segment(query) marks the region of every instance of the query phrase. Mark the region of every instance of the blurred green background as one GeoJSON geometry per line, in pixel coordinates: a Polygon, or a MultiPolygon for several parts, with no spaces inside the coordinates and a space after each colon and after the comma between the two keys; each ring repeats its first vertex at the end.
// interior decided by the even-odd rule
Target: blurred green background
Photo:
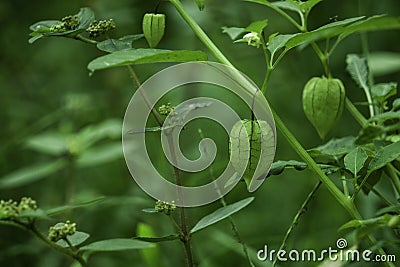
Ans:
{"type": "MultiPolygon", "coordinates": [[[[49,1],[34,1],[0,1],[1,40],[0,95],[2,129],[0,133],[0,199],[31,197],[44,209],[105,196],[106,200],[95,205],[58,216],[59,221],[70,219],[77,222],[78,230],[90,233],[92,241],[110,238],[135,236],[137,224],[143,222],[152,226],[158,236],[166,235],[174,231],[164,216],[142,213],[141,209],[154,206],[154,200],[141,191],[131,177],[123,159],[120,138],[121,124],[126,107],[135,89],[125,67],[96,72],[91,78],[86,68],[88,62],[103,53],[88,44],[61,38],[41,39],[32,45],[28,44],[29,25],[43,19],[59,19],[69,14],[75,14],[83,6],[90,6],[100,19],[114,18],[118,28],[109,35],[117,37],[141,32],[141,20],[145,12],[153,12],[158,2],[133,0],[49,1]],[[58,140],[60,136],[80,154],[80,144],[74,136],[83,129],[103,132],[99,140],[80,163],[69,159],[60,152],[58,140]],[[19,186],[9,185],[1,180],[32,175],[40,178],[19,186]],[[34,146],[45,134],[48,150],[34,146]]],[[[258,250],[266,244],[273,249],[278,248],[293,217],[317,180],[309,171],[299,172],[289,170],[280,175],[270,177],[255,193],[256,200],[248,207],[234,216],[243,239],[251,247],[258,250]]],[[[207,1],[204,12],[198,11],[193,1],[185,0],[183,4],[237,68],[261,85],[265,71],[262,52],[243,43],[235,44],[221,30],[222,26],[245,27],[253,21],[267,18],[270,23],[265,33],[294,33],[295,29],[271,10],[257,5],[240,1],[207,1]]],[[[268,100],[304,146],[310,148],[323,143],[304,115],[301,104],[301,93],[303,86],[310,77],[322,75],[323,69],[312,49],[292,50],[272,75],[268,91],[268,100]]],[[[290,238],[288,245],[293,248],[314,248],[318,250],[336,245],[336,240],[343,236],[336,230],[350,218],[325,189],[321,189],[290,238]]],[[[19,229],[0,225],[0,266],[70,266],[70,260],[19,229]]],[[[225,220],[193,237],[193,249],[198,266],[248,266],[228,224],[225,220]]],[[[361,15],[384,14],[400,16],[400,6],[397,0],[341,1],[324,1],[313,10],[309,24],[311,29],[330,22],[332,18],[342,19],[361,15]]],[[[162,2],[158,10],[167,14],[166,33],[158,48],[169,49],[206,50],[170,4],[162,2]]],[[[360,35],[352,35],[339,45],[330,63],[333,75],[343,80],[349,98],[355,102],[364,101],[364,97],[345,70],[345,54],[362,52],[360,35]]],[[[94,255],[90,261],[90,266],[146,266],[138,250],[94,255]]],[[[370,51],[399,52],[399,31],[371,32],[367,36],[370,51]]],[[[180,243],[166,242],[159,245],[162,266],[184,266],[183,251],[180,243]]],[[[358,134],[358,126],[346,111],[331,136],[339,137],[358,134]]],[[[209,205],[188,210],[188,221],[190,225],[220,206],[219,201],[209,205]]],[[[137,65],[135,69],[141,81],[171,64],[137,65]]],[[[276,160],[299,159],[279,134],[276,160]]],[[[364,217],[372,216],[378,205],[371,195],[367,200],[361,198],[359,205],[364,217]]],[[[227,202],[235,202],[249,195],[244,184],[240,183],[227,197],[227,202]]],[[[214,133],[211,128],[204,127],[202,131],[226,149],[227,136],[214,133]]],[[[376,82],[400,81],[399,72],[376,76],[376,82]]],[[[154,154],[161,153],[159,146],[149,146],[154,154]]],[[[145,47],[147,43],[143,40],[135,43],[135,47],[145,47]]],[[[47,222],[40,226],[44,233],[51,224],[47,222]]],[[[300,263],[291,263],[286,266],[304,266],[300,263]]],[[[363,113],[367,115],[366,107],[359,107],[363,113]]],[[[164,100],[177,105],[173,98],[164,100]]],[[[223,149],[219,157],[227,154],[223,149]]]]}

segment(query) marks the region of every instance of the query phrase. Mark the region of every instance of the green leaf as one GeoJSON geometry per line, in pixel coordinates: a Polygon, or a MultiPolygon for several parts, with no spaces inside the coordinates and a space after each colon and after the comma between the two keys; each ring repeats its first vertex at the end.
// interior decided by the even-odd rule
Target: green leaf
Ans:
{"type": "Polygon", "coordinates": [[[132,48],[132,42],[133,42],[140,39],[144,37],[144,35],[142,34],[137,34],[135,35],[130,35],[117,39],[108,39],[101,42],[97,43],[97,48],[100,50],[111,53],[118,51],[132,48]]]}
{"type": "Polygon", "coordinates": [[[159,213],[153,208],[146,208],[142,209],[143,212],[148,213],[159,213]]]}
{"type": "Polygon", "coordinates": [[[26,140],[25,145],[28,148],[34,150],[38,152],[55,156],[61,155],[68,151],[68,144],[66,138],[66,136],[61,134],[57,132],[47,132],[30,137],[26,140]]]}
{"type": "Polygon", "coordinates": [[[98,124],[90,125],[80,130],[76,136],[76,140],[78,149],[82,151],[91,146],[97,142],[106,139],[115,139],[121,137],[121,133],[122,123],[120,119],[108,119],[98,124]]]}
{"type": "Polygon", "coordinates": [[[194,233],[200,230],[218,222],[226,218],[242,209],[251,203],[254,199],[254,197],[249,197],[238,202],[228,205],[224,207],[220,208],[212,213],[204,217],[194,226],[190,232],[194,233]]]}
{"type": "Polygon", "coordinates": [[[367,62],[365,58],[361,58],[357,55],[353,54],[348,54],[346,60],[347,66],[347,70],[350,74],[353,79],[360,87],[361,88],[368,88],[368,69],[367,62]]]}
{"type": "Polygon", "coordinates": [[[303,2],[301,3],[301,7],[303,10],[304,8],[306,12],[308,12],[319,3],[323,1],[321,0],[309,0],[305,2],[303,2]]]}
{"type": "Polygon", "coordinates": [[[339,35],[344,32],[345,26],[359,20],[363,19],[365,17],[353,17],[355,18],[350,18],[339,21],[333,22],[320,27],[310,32],[297,34],[291,38],[287,40],[285,47],[286,51],[291,49],[300,45],[307,44],[320,40],[331,38],[339,35]]]}
{"type": "Polygon", "coordinates": [[[121,159],[123,156],[122,150],[122,146],[120,142],[114,142],[109,144],[99,145],[89,149],[82,153],[80,157],[76,161],[78,167],[88,167],[99,166],[103,164],[121,159]]]}
{"type": "Polygon", "coordinates": [[[271,60],[273,60],[275,53],[280,50],[284,48],[285,48],[286,45],[288,41],[298,35],[299,34],[284,34],[280,35],[275,35],[269,40],[267,48],[270,51],[271,55],[271,60]]]}
{"type": "Polygon", "coordinates": [[[222,26],[222,32],[228,34],[229,37],[233,40],[237,39],[241,34],[245,32],[245,28],[233,27],[228,27],[224,26],[223,28],[222,26]]]}
{"type": "Polygon", "coordinates": [[[50,162],[32,165],[18,170],[11,173],[5,176],[0,179],[0,189],[9,189],[17,187],[26,185],[45,178],[52,174],[56,173],[67,165],[67,162],[64,160],[58,160],[56,161],[50,162]]]}
{"type": "Polygon", "coordinates": [[[88,207],[99,203],[105,200],[107,198],[103,197],[99,197],[97,198],[83,202],[71,204],[66,205],[49,209],[45,212],[49,215],[52,216],[72,210],[79,208],[88,207]]]}
{"type": "Polygon", "coordinates": [[[128,250],[139,249],[143,249],[150,248],[154,247],[154,244],[137,240],[129,239],[124,239],[120,238],[118,239],[112,239],[104,240],[92,243],[87,245],[80,248],[80,251],[100,252],[119,251],[128,250]]]}
{"type": "Polygon", "coordinates": [[[302,14],[302,9],[301,11],[300,5],[298,5],[290,1],[274,1],[276,2],[272,2],[271,5],[278,7],[282,9],[283,9],[296,12],[300,14],[302,14]]]}
{"type": "Polygon", "coordinates": [[[280,161],[273,162],[271,166],[271,168],[269,172],[269,175],[277,175],[283,172],[285,168],[287,168],[291,167],[297,170],[303,170],[307,168],[307,164],[306,163],[294,160],[284,161],[278,160],[280,161]]]}
{"type": "Polygon", "coordinates": [[[371,143],[374,139],[381,135],[385,132],[383,127],[381,126],[369,124],[367,126],[362,129],[361,130],[355,141],[355,144],[359,145],[371,143]]]}
{"type": "Polygon", "coordinates": [[[396,17],[392,17],[384,15],[376,15],[350,25],[346,27],[344,31],[340,36],[341,40],[342,39],[349,35],[353,33],[357,33],[369,31],[380,30],[396,29],[400,29],[400,18],[396,17]]]}
{"type": "MultiPolygon", "coordinates": [[[[152,243],[155,243],[167,241],[173,241],[179,239],[179,235],[167,235],[169,236],[157,237],[148,237],[142,236],[134,237],[135,240],[139,240],[152,243]]],[[[138,231],[138,235],[145,235],[143,234],[139,234],[139,232],[138,231]]]]}
{"type": "Polygon", "coordinates": [[[250,25],[245,28],[245,31],[251,32],[255,32],[259,34],[261,34],[264,29],[267,25],[268,24],[268,20],[266,19],[264,20],[256,21],[251,23],[250,25]]]}
{"type": "Polygon", "coordinates": [[[25,210],[21,212],[17,215],[17,218],[31,218],[45,220],[51,220],[51,219],[46,212],[40,209],[35,209],[37,210],[25,210]]]}
{"type": "Polygon", "coordinates": [[[369,55],[368,59],[371,73],[375,76],[380,76],[398,72],[399,70],[400,72],[400,53],[388,52],[381,51],[379,52],[371,52],[369,55]]]}
{"type": "MultiPolygon", "coordinates": [[[[84,232],[77,231],[72,235],[67,236],[68,241],[74,246],[77,246],[81,244],[87,240],[90,236],[89,234],[84,232]]],[[[62,247],[67,248],[69,247],[68,243],[64,240],[60,240],[56,242],[56,244],[62,247]]]]}
{"type": "Polygon", "coordinates": [[[310,156],[317,158],[322,158],[327,159],[336,160],[353,150],[355,146],[354,144],[355,138],[351,136],[341,138],[337,139],[332,139],[325,144],[309,150],[310,156]]]}
{"type": "Polygon", "coordinates": [[[344,164],[346,168],[347,169],[356,176],[360,170],[361,170],[365,163],[368,158],[368,156],[364,149],[362,147],[358,146],[345,156],[344,160],[344,164]]]}
{"type": "Polygon", "coordinates": [[[369,172],[372,172],[379,169],[383,167],[387,164],[395,160],[400,157],[400,141],[397,142],[384,147],[378,151],[374,158],[371,161],[369,165],[369,172]]]}
{"type": "Polygon", "coordinates": [[[182,50],[176,51],[156,49],[130,49],[119,51],[103,56],[97,58],[93,60],[89,63],[88,68],[91,72],[98,70],[127,65],[134,64],[154,63],[167,62],[178,62],[199,61],[203,61],[207,60],[207,56],[204,52],[198,51],[192,51],[182,50]]]}
{"type": "Polygon", "coordinates": [[[397,91],[397,83],[393,82],[389,83],[384,83],[376,84],[371,88],[371,92],[373,99],[374,99],[380,103],[384,103],[386,100],[392,96],[396,95],[397,91]]]}
{"type": "Polygon", "coordinates": [[[30,28],[33,32],[29,35],[34,36],[29,39],[29,43],[32,43],[39,39],[43,37],[57,36],[74,37],[85,30],[95,19],[94,12],[90,8],[86,7],[85,8],[81,8],[78,14],[76,14],[80,22],[79,26],[75,29],[62,32],[54,32],[50,31],[50,28],[55,25],[63,23],[58,20],[47,20],[38,22],[30,26],[30,28]]]}

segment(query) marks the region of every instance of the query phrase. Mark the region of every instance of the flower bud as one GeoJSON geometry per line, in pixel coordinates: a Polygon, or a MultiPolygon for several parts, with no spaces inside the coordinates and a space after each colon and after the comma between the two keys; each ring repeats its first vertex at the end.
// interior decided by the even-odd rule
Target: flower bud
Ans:
{"type": "Polygon", "coordinates": [[[142,26],[144,35],[150,47],[153,48],[157,46],[157,45],[161,40],[164,34],[165,28],[165,15],[163,14],[158,14],[148,13],[144,15],[143,20],[142,26]]]}

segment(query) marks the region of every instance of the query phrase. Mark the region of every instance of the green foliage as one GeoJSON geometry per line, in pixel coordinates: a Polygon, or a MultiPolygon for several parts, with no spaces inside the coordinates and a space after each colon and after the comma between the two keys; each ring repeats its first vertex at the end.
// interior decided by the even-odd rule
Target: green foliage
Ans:
{"type": "Polygon", "coordinates": [[[156,63],[165,62],[179,62],[198,61],[202,61],[207,60],[207,55],[200,51],[187,51],[183,50],[179,51],[175,51],[158,49],[141,49],[128,49],[114,52],[110,54],[99,57],[91,61],[88,65],[88,69],[92,72],[98,70],[134,64],[156,63]]]}
{"type": "Polygon", "coordinates": [[[190,231],[192,234],[198,231],[218,222],[222,220],[239,211],[251,203],[254,199],[254,197],[251,197],[244,199],[235,203],[225,206],[204,217],[199,221],[196,224],[190,231]]]}
{"type": "MultiPolygon", "coordinates": [[[[14,35],[23,32],[7,13],[19,6],[4,4],[0,9],[4,18],[3,34],[9,42],[3,42],[5,58],[0,83],[6,87],[1,93],[4,127],[1,164],[0,193],[6,195],[32,195],[48,209],[38,208],[35,200],[26,197],[17,202],[13,200],[0,200],[1,245],[0,266],[40,266],[71,264],[58,257],[63,254],[73,261],[71,266],[126,266],[178,266],[182,265],[180,241],[183,245],[188,266],[226,266],[230,265],[273,266],[271,262],[260,263],[256,256],[261,243],[276,248],[281,242],[276,237],[266,241],[265,237],[283,233],[294,212],[298,209],[288,234],[300,227],[295,238],[288,243],[285,235],[283,243],[287,248],[301,246],[324,249],[337,239],[336,230],[348,216],[336,207],[342,205],[352,218],[338,230],[349,233],[349,248],[369,248],[380,254],[398,254],[400,173],[400,100],[398,96],[396,74],[400,69],[398,53],[390,51],[396,42],[400,21],[396,15],[353,16],[360,13],[395,13],[395,8],[389,3],[361,2],[359,7],[351,1],[337,9],[326,10],[330,3],[320,0],[298,1],[247,0],[258,5],[213,2],[210,10],[198,17],[210,30],[216,17],[222,23],[234,20],[236,27],[223,27],[223,31],[236,43],[243,42],[260,49],[247,50],[245,46],[232,47],[224,38],[214,34],[208,38],[178,0],[169,0],[178,11],[172,13],[167,3],[140,3],[133,6],[119,1],[120,10],[111,2],[106,5],[100,1],[60,20],[44,20],[31,25],[29,44],[44,37],[61,37],[72,39],[64,44],[56,42],[36,47],[29,54],[14,35]],[[147,77],[157,70],[157,66],[135,67],[140,64],[208,60],[207,53],[196,49],[209,49],[210,57],[230,66],[229,57],[252,77],[265,77],[261,90],[291,124],[289,128],[305,139],[298,142],[286,127],[280,126],[281,140],[285,139],[303,159],[277,160],[271,165],[269,182],[253,204],[263,212],[233,215],[253,202],[253,196],[234,203],[248,193],[239,184],[229,196],[229,206],[222,197],[220,208],[216,203],[199,209],[176,209],[173,204],[158,202],[154,208],[140,210],[151,205],[149,198],[142,197],[122,166],[121,119],[108,119],[120,115],[131,93],[121,71],[113,70],[89,80],[85,72],[77,70],[98,54],[72,44],[74,39],[108,54],[93,59],[88,66],[89,72],[128,65],[132,76],[147,77]],[[313,49],[320,60],[326,77],[340,77],[346,84],[347,108],[360,126],[344,116],[328,142],[320,144],[303,124],[304,114],[295,112],[299,99],[294,98],[306,73],[321,73],[321,69],[314,65],[306,49],[313,49]],[[313,174],[321,180],[326,188],[318,197],[318,204],[326,209],[298,207],[313,174]],[[364,118],[364,105],[353,106],[351,99],[361,98],[347,81],[341,63],[346,63],[348,73],[365,95],[369,116],[364,118]],[[60,253],[55,253],[29,241],[23,244],[19,232],[8,226],[22,228],[60,253]],[[289,27],[260,7],[270,8],[294,27],[289,27]],[[233,235],[216,223],[227,218],[231,224],[233,235]],[[361,50],[358,38],[348,39],[345,46],[338,46],[348,36],[362,33],[361,50]],[[300,56],[286,57],[289,51],[296,47],[305,51],[300,56]],[[94,10],[114,18],[95,21],[94,10]],[[174,17],[178,12],[194,32],[189,34],[179,18],[174,17]],[[394,30],[385,36],[381,33],[365,37],[368,31],[394,30]],[[132,236],[132,229],[136,229],[136,238],[106,239],[110,236],[132,236]],[[346,19],[336,20],[321,26],[331,15],[346,19]],[[165,31],[165,15],[157,14],[161,9],[168,15],[168,31],[165,31]],[[279,63],[289,66],[280,70],[270,83],[279,63]],[[94,253],[112,251],[96,259],[89,257],[94,253]],[[319,3],[318,16],[308,16],[319,3]],[[166,49],[154,49],[162,39],[166,49]],[[150,7],[155,13],[145,15],[145,21],[140,20],[150,7]],[[76,231],[76,226],[74,222],[90,233],[76,231]],[[193,36],[200,37],[203,47],[193,40],[193,36]],[[350,51],[364,55],[349,54],[346,59],[340,57],[350,51]],[[284,114],[289,102],[293,112],[284,114]],[[137,254],[121,252],[126,250],[140,250],[137,254]],[[305,226],[323,231],[304,231],[305,226]],[[313,147],[306,152],[300,143],[313,147]],[[363,193],[362,207],[358,201],[358,195],[363,193]],[[254,244],[254,248],[245,244],[246,238],[254,244]],[[192,216],[201,218],[194,226],[192,216]],[[367,40],[371,47],[379,51],[368,51],[367,40]],[[334,198],[327,197],[325,192],[333,193],[334,198]],[[42,234],[50,227],[49,236],[42,234]],[[192,235],[205,228],[204,233],[192,235]],[[171,221],[171,228],[163,221],[171,221]],[[142,42],[144,36],[149,48],[142,42]],[[143,33],[130,32],[141,29],[143,33]],[[283,171],[293,169],[303,172],[283,171]],[[258,64],[265,59],[265,66],[258,64]],[[367,220],[359,214],[368,215],[367,220]],[[389,39],[392,45],[384,44],[389,39]]],[[[228,154],[228,142],[207,123],[193,121],[194,125],[217,141],[219,154],[209,169],[194,177],[216,177],[228,154]]],[[[245,133],[252,146],[235,145],[250,162],[253,173],[255,161],[261,159],[259,139],[268,126],[249,123],[245,133]]],[[[156,156],[151,160],[171,177],[174,171],[164,161],[160,147],[153,139],[164,128],[150,120],[146,129],[150,149],[156,156]]],[[[73,8],[70,4],[48,3],[45,9],[35,8],[26,15],[22,9],[14,11],[21,20],[21,26],[55,8],[73,8]]],[[[185,91],[160,100],[161,109],[154,111],[167,115],[175,109],[171,104],[188,98],[191,93],[185,91]]],[[[198,151],[195,127],[190,124],[182,132],[182,142],[189,152],[198,151]]],[[[340,114],[344,99],[343,93],[338,108],[322,104],[315,111],[332,108],[324,114],[340,114]]],[[[224,90],[214,90],[213,97],[231,100],[224,90]]],[[[292,155],[284,146],[278,146],[280,158],[292,155]]],[[[191,5],[203,11],[206,1],[195,0],[191,5]]],[[[329,131],[320,124],[315,126],[321,136],[329,131]]],[[[192,174],[180,172],[185,183],[192,174]]],[[[240,103],[232,101],[231,105],[240,110],[240,103]]],[[[247,189],[252,182],[246,175],[247,189]]],[[[306,198],[311,201],[315,189],[306,198]]],[[[323,262],[327,264],[345,264],[338,262],[323,262]]]]}

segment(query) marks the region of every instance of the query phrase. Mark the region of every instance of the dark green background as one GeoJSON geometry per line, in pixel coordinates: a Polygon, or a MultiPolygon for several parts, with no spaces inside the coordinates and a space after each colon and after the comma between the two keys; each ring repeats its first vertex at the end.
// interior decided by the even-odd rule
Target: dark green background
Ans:
{"type": "MultiPolygon", "coordinates": [[[[87,1],[1,1],[0,6],[1,37],[0,94],[1,113],[0,177],[31,164],[49,161],[50,157],[25,148],[24,141],[31,136],[46,131],[74,132],[87,125],[99,123],[110,118],[122,119],[127,105],[135,89],[125,67],[96,72],[91,78],[86,68],[88,62],[103,53],[88,44],[61,38],[41,39],[32,45],[28,44],[29,25],[42,19],[59,19],[66,15],[77,13],[80,7],[89,6],[95,11],[97,18],[114,18],[118,28],[109,35],[116,37],[141,32],[141,19],[144,13],[154,11],[156,1],[99,0],[87,1]],[[62,112],[43,127],[38,127],[37,122],[65,106],[65,100],[72,96],[87,100],[79,109],[69,112],[62,112]]],[[[131,177],[122,156],[117,160],[96,167],[73,170],[76,183],[75,200],[104,195],[113,197],[112,201],[76,211],[72,214],[59,216],[60,221],[68,218],[77,222],[78,229],[91,234],[91,241],[117,237],[133,237],[138,222],[146,222],[153,227],[157,235],[166,235],[173,231],[167,219],[160,215],[144,214],[140,209],[153,206],[155,202],[139,189],[131,177]]],[[[243,239],[254,249],[261,249],[265,244],[274,249],[278,248],[295,213],[317,180],[310,171],[298,172],[290,170],[278,176],[271,176],[253,195],[257,198],[250,206],[234,216],[243,239]]],[[[295,29],[275,13],[265,7],[240,1],[206,1],[206,11],[199,12],[193,2],[185,0],[185,6],[216,44],[239,70],[247,74],[258,84],[262,83],[265,68],[261,51],[242,43],[234,44],[221,30],[222,26],[244,27],[253,21],[266,18],[270,21],[266,33],[294,33],[295,29]]],[[[310,77],[322,75],[322,67],[312,49],[290,51],[272,75],[267,95],[270,103],[305,147],[310,148],[323,143],[305,117],[301,105],[301,89],[310,77]]],[[[336,245],[336,240],[343,235],[336,230],[350,218],[323,187],[301,220],[288,243],[290,248],[314,248],[318,250],[336,245]]],[[[2,225],[0,229],[0,266],[70,266],[70,260],[42,244],[22,230],[2,225]]],[[[196,261],[202,266],[247,266],[239,247],[226,238],[233,235],[228,222],[224,221],[211,228],[203,230],[193,238],[193,249],[196,261]]],[[[342,1],[324,1],[313,10],[309,24],[311,29],[330,22],[330,18],[342,19],[359,15],[386,14],[396,16],[400,15],[400,7],[397,0],[384,0],[342,1]]],[[[72,171],[67,169],[45,179],[16,189],[0,191],[0,199],[17,198],[29,196],[37,200],[42,209],[64,204],[65,188],[72,171]]],[[[167,14],[166,33],[158,48],[207,51],[169,3],[162,3],[158,10],[167,14]]],[[[332,57],[331,68],[333,75],[343,80],[349,98],[354,101],[364,101],[364,96],[345,71],[345,58],[347,53],[361,53],[360,35],[352,35],[342,42],[332,57]]],[[[97,254],[90,259],[90,266],[145,266],[138,251],[97,254]]],[[[369,50],[399,52],[399,31],[368,33],[369,50]]],[[[184,266],[183,251],[180,243],[167,242],[160,244],[163,266],[184,266]]],[[[331,135],[338,137],[357,134],[359,127],[346,110],[331,135]]],[[[204,207],[188,209],[188,221],[191,226],[200,218],[219,207],[219,202],[204,207]]],[[[277,160],[299,159],[282,137],[278,134],[277,160]]],[[[358,204],[364,217],[370,217],[377,208],[377,202],[372,195],[367,199],[361,197],[358,204]]],[[[135,66],[139,78],[143,81],[169,64],[135,66]]],[[[235,202],[249,195],[241,182],[227,197],[227,202],[235,202]]],[[[227,136],[216,134],[204,127],[203,132],[217,142],[227,142],[227,136]]],[[[377,77],[375,81],[400,81],[398,73],[377,77]]],[[[158,146],[148,147],[156,154],[162,152],[158,146]]],[[[51,223],[43,223],[40,229],[46,232],[51,223]]],[[[145,47],[147,43],[143,40],[135,44],[136,47],[145,47]]],[[[367,114],[366,107],[360,107],[362,113],[367,114]]],[[[305,266],[292,263],[286,266],[305,266]]]]}

